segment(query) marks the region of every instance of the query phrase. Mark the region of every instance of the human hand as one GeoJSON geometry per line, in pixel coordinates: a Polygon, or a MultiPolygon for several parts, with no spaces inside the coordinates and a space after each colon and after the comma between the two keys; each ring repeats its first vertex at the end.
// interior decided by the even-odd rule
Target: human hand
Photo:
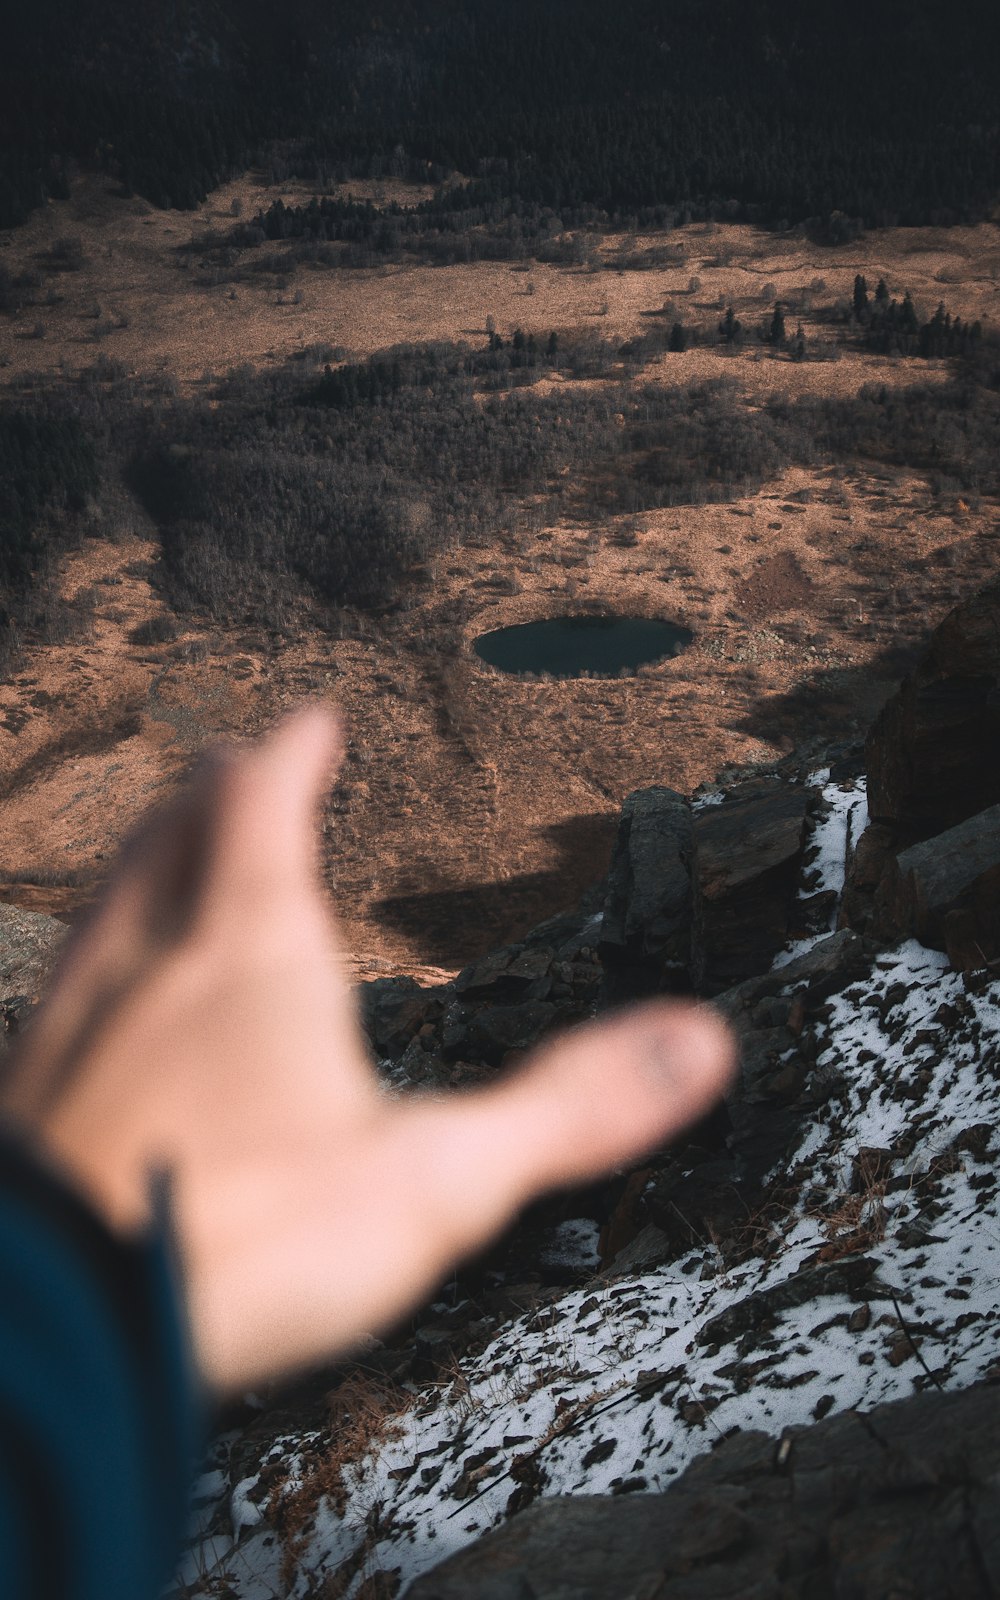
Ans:
{"type": "Polygon", "coordinates": [[[178,799],[148,822],[126,846],[96,913],[73,937],[49,998],[31,1025],[0,1098],[0,1113],[71,1179],[115,1230],[130,1234],[149,1221],[151,1176],[168,1173],[196,1356],[205,1378],[220,1390],[237,1389],[343,1353],[363,1335],[389,1324],[417,1301],[460,1259],[485,1244],[526,1202],[545,1190],[584,1181],[638,1158],[702,1115],[722,1092],[734,1066],[734,1042],[718,1015],[691,1003],[652,1001],[554,1038],[490,1087],[444,1097],[385,1095],[369,1062],[316,867],[313,809],[343,751],[339,724],[322,708],[311,707],[287,719],[259,745],[213,752],[178,799]]]}

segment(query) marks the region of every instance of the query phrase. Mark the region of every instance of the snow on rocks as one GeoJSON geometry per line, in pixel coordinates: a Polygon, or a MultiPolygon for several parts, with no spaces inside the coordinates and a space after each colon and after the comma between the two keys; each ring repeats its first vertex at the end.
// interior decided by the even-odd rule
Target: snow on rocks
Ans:
{"type": "MultiPolygon", "coordinates": [[[[665,1489],[694,1458],[734,1431],[768,1431],[932,1389],[956,1392],[995,1370],[1000,1315],[1000,979],[950,971],[946,956],[911,941],[874,955],[858,975],[824,998],[814,1014],[810,1080],[826,1085],[786,1153],[768,1173],[762,1202],[723,1252],[708,1236],[661,1264],[617,1272],[614,1265],[504,1323],[483,1346],[457,1361],[450,1380],[403,1394],[372,1444],[341,1465],[332,1494],[328,1458],[338,1450],[337,1426],[273,1441],[258,1474],[248,1473],[230,1492],[229,1542],[201,1516],[184,1568],[189,1596],[214,1592],[196,1579],[198,1564],[240,1600],[281,1593],[304,1596],[336,1573],[346,1596],[377,1572],[400,1587],[535,1499],[562,1494],[624,1494],[665,1489]],[[293,1563],[288,1566],[287,1506],[298,1507],[293,1563]]],[[[847,848],[865,826],[864,785],[830,783],[823,773],[812,781],[822,793],[805,856],[804,896],[838,895],[847,848]]],[[[787,964],[794,994],[794,961],[828,935],[828,926],[778,955],[776,979],[787,964]]],[[[594,1245],[574,1220],[548,1241],[550,1247],[594,1245]]]]}
{"type": "Polygon", "coordinates": [[[791,940],[775,958],[774,967],[785,965],[812,947],[825,934],[833,931],[849,853],[869,822],[865,778],[843,783],[830,782],[829,768],[812,774],[810,783],[820,789],[821,798],[804,858],[800,904],[804,908],[815,908],[819,925],[813,932],[791,940]]]}
{"type": "Polygon", "coordinates": [[[542,1245],[540,1253],[546,1264],[595,1270],[600,1266],[599,1237],[600,1230],[596,1222],[589,1218],[570,1218],[554,1226],[542,1245]]]}

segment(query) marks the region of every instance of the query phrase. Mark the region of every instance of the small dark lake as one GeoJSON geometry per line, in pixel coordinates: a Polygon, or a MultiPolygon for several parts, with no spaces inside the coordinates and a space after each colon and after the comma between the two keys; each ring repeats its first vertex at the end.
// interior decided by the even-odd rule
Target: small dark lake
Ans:
{"type": "Polygon", "coordinates": [[[477,638],[473,645],[480,658],[501,670],[515,674],[544,673],[563,678],[582,675],[617,676],[622,669],[630,669],[679,654],[691,643],[692,631],[664,620],[607,616],[574,616],[531,622],[492,631],[477,638]]]}

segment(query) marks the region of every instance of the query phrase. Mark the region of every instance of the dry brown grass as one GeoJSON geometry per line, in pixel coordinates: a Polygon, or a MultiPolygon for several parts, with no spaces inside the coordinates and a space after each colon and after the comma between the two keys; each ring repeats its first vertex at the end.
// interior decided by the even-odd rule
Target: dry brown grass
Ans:
{"type": "MultiPolygon", "coordinates": [[[[383,622],[356,617],[334,638],[304,618],[282,636],[237,628],[186,628],[176,642],[150,646],[128,640],[163,609],[149,582],[156,533],[137,505],[122,497],[113,541],[89,540],[63,567],[64,592],[88,595],[88,635],[29,653],[12,681],[0,685],[0,822],[7,898],[72,916],[140,811],[175,784],[202,743],[221,734],[251,735],[303,695],[329,696],[344,709],[351,752],[325,820],[326,869],[358,974],[404,971],[432,980],[571,903],[606,867],[621,801],[631,789],[658,782],[689,790],[728,763],[773,759],[822,729],[858,736],[892,685],[897,669],[880,665],[885,649],[919,641],[961,593],[1000,566],[994,511],[938,502],[913,474],[794,468],[743,502],[652,511],[632,518],[569,515],[539,535],[526,517],[509,538],[442,557],[409,609],[383,622]],[[471,644],[481,631],[563,611],[568,605],[675,618],[696,632],[690,652],[630,679],[533,682],[508,678],[477,662],[471,644]],[[46,761],[43,751],[70,748],[79,727],[113,722],[123,698],[136,708],[137,727],[102,750],[46,761]],[[28,769],[32,780],[13,792],[5,780],[28,769]]],[[[127,369],[150,375],[166,365],[182,389],[197,388],[203,370],[284,360],[292,350],[323,341],[364,353],[403,339],[479,337],[489,313],[502,333],[591,325],[619,340],[649,328],[643,313],[672,297],[687,316],[706,321],[720,296],[753,326],[769,280],[785,300],[832,300],[860,272],[912,291],[923,313],[941,297],[964,318],[995,313],[1000,257],[997,229],[900,230],[859,241],[848,254],[737,228],[675,230],[685,261],[653,272],[613,268],[621,239],[595,241],[599,272],[533,266],[534,295],[523,294],[524,275],[502,264],[303,274],[304,304],[274,306],[269,290],[240,288],[236,303],[177,266],[176,248],[207,229],[230,225],[232,199],[242,199],[244,217],[293,187],[263,193],[249,176],[218,191],[191,217],[115,198],[91,176],[5,239],[11,271],[67,235],[81,238],[82,266],[64,274],[45,342],[22,341],[17,322],[0,323],[1,382],[16,382],[28,369],[89,366],[94,303],[118,323],[101,346],[127,369]]],[[[666,384],[732,374],[755,404],[776,390],[850,394],[869,378],[892,385],[945,378],[945,366],[848,353],[838,362],[806,363],[700,348],[650,367],[643,376],[666,384]]],[[[555,392],[567,380],[556,373],[539,383],[555,392]]]]}
{"type": "Polygon", "coordinates": [[[872,1183],[863,1193],[846,1195],[834,1211],[826,1213],[823,1217],[823,1226],[829,1241],[819,1249],[814,1259],[817,1263],[837,1260],[852,1254],[863,1253],[885,1238],[887,1219],[884,1202],[886,1190],[885,1182],[872,1183]]]}
{"type": "MultiPolygon", "coordinates": [[[[414,1396],[359,1373],[347,1379],[328,1398],[328,1434],[321,1445],[311,1448],[293,1480],[274,1486],[268,1501],[268,1520],[275,1528],[283,1549],[282,1584],[289,1592],[321,1502],[326,1501],[337,1515],[344,1513],[351,1490],[346,1474],[381,1444],[402,1436],[405,1430],[402,1418],[412,1405],[414,1396]]],[[[347,1582],[356,1574],[381,1535],[377,1508],[373,1508],[354,1554],[340,1569],[347,1582]]]]}
{"type": "MultiPolygon", "coordinates": [[[[128,371],[168,370],[183,387],[196,385],[207,370],[220,373],[244,363],[263,366],[309,344],[334,344],[361,355],[403,340],[485,336],[487,315],[505,337],[519,324],[526,332],[589,325],[619,342],[649,330],[648,313],[672,299],[686,320],[705,320],[718,305],[732,305],[743,322],[755,326],[762,314],[761,288],[771,285],[791,316],[809,321],[812,308],[851,292],[854,272],[863,272],[871,284],[884,275],[894,293],[910,288],[919,310],[929,315],[941,298],[964,319],[996,317],[1000,287],[1000,236],[992,222],[973,228],[895,230],[866,237],[845,250],[777,237],[744,224],[718,226],[710,236],[696,223],[671,233],[676,263],[652,270],[619,268],[623,244],[632,259],[663,244],[657,235],[595,237],[588,246],[598,272],[532,262],[529,279],[518,264],[488,262],[449,267],[406,264],[350,271],[298,271],[290,291],[278,294],[267,278],[236,285],[199,283],[199,256],[182,254],[204,234],[231,229],[234,199],[246,219],[281,196],[288,205],[305,202],[312,192],[297,182],[266,189],[249,173],[214,192],[192,213],[159,212],[140,199],[119,200],[107,178],[89,174],[76,180],[71,198],[34,213],[25,226],[2,235],[8,269],[44,271],[54,245],[66,235],[79,239],[82,256],[78,271],[58,274],[62,304],[44,308],[45,339],[24,339],[24,329],[37,319],[33,309],[0,327],[0,353],[9,363],[6,376],[90,365],[95,358],[94,328],[101,329],[100,351],[128,371]]],[[[859,380],[857,357],[825,369],[763,360],[753,368],[761,392],[817,384],[824,392],[853,393],[859,380]]],[[[718,370],[715,353],[695,349],[665,365],[668,381],[687,382],[718,370]]],[[[385,184],[385,198],[418,200],[425,192],[414,186],[385,184]]],[[[890,361],[868,362],[886,382],[898,381],[890,361]]],[[[352,182],[355,194],[372,186],[352,182]]]]}

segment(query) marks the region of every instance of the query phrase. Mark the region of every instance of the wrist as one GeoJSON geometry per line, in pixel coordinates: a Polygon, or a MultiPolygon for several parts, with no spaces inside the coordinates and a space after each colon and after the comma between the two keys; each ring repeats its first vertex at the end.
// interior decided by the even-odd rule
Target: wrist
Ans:
{"type": "Polygon", "coordinates": [[[73,1131],[60,1125],[60,1118],[32,1117],[0,1112],[0,1144],[23,1150],[27,1159],[32,1160],[54,1180],[77,1195],[113,1233],[125,1239],[138,1234],[150,1225],[154,1215],[148,1170],[122,1150],[112,1151],[103,1143],[82,1141],[73,1131]]]}

